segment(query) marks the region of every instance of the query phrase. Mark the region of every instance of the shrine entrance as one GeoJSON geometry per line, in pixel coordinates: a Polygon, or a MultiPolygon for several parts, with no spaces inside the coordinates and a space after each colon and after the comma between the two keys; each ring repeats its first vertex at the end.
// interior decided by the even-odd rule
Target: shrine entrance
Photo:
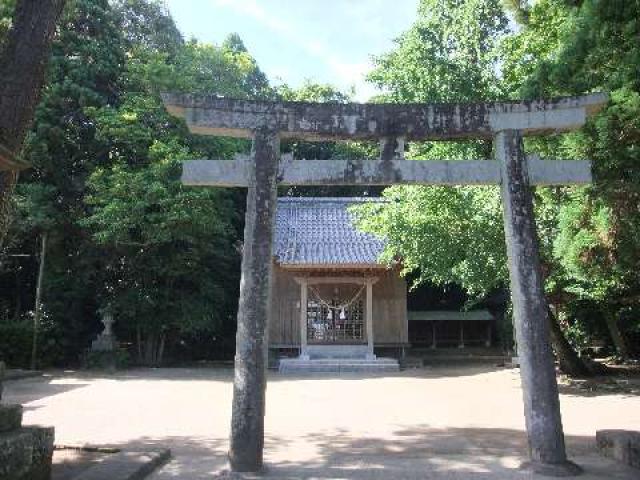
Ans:
{"type": "MultiPolygon", "coordinates": [[[[215,95],[184,95],[164,94],[163,99],[169,112],[184,119],[193,133],[253,139],[252,154],[229,161],[198,160],[184,163],[184,184],[206,186],[239,186],[248,188],[236,347],[234,388],[229,459],[233,472],[260,472],[263,467],[267,343],[266,339],[274,267],[273,241],[278,185],[501,185],[513,312],[518,348],[531,470],[549,475],[563,476],[579,474],[580,468],[568,460],[566,455],[554,361],[548,330],[548,307],[545,297],[531,187],[537,185],[585,184],[591,181],[591,162],[543,160],[525,153],[523,137],[575,130],[607,103],[607,96],[603,94],[548,100],[448,104],[324,104],[246,101],[221,98],[215,95]],[[380,158],[347,160],[297,160],[280,154],[280,142],[282,138],[312,141],[380,141],[380,158]],[[493,140],[494,159],[454,161],[410,161],[404,159],[405,143],[409,141],[454,141],[464,139],[493,140]]],[[[308,311],[301,307],[302,329],[308,329],[308,311]]],[[[306,343],[310,335],[306,330],[300,339],[306,343]]],[[[365,315],[372,310],[365,305],[365,315]]],[[[306,297],[301,305],[309,305],[306,297]]]]}
{"type": "Polygon", "coordinates": [[[302,307],[300,311],[300,359],[331,356],[356,357],[374,359],[373,302],[373,286],[378,280],[377,276],[334,276],[317,276],[295,277],[296,283],[300,284],[300,300],[302,307]]]}
{"type": "Polygon", "coordinates": [[[328,284],[315,286],[309,285],[308,301],[306,306],[307,338],[308,345],[338,345],[365,344],[367,337],[366,333],[364,293],[367,286],[354,284],[328,284]]]}

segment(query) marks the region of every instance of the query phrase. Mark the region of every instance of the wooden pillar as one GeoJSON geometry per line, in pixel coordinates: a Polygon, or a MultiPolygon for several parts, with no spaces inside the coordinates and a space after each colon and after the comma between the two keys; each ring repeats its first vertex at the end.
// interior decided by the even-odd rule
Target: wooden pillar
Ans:
{"type": "Polygon", "coordinates": [[[460,321],[460,335],[458,348],[462,349],[465,347],[464,338],[464,321],[460,321]]]}
{"type": "Polygon", "coordinates": [[[530,456],[529,468],[538,473],[554,476],[563,476],[580,473],[580,468],[568,461],[566,455],[554,361],[549,335],[547,317],[547,306],[544,292],[537,235],[534,218],[533,204],[521,132],[513,130],[498,132],[494,140],[496,156],[501,165],[502,179],[502,193],[506,240],[513,307],[520,361],[520,369],[530,456]]]}
{"type": "Polygon", "coordinates": [[[308,302],[308,284],[306,279],[301,279],[300,284],[301,293],[300,296],[300,342],[300,359],[309,359],[307,350],[308,326],[307,308],[308,302]]]}
{"type": "Polygon", "coordinates": [[[373,280],[369,278],[366,281],[366,322],[367,336],[368,350],[367,357],[370,359],[375,359],[374,348],[374,341],[373,318],[373,298],[372,294],[373,280]]]}
{"type": "Polygon", "coordinates": [[[236,472],[260,472],[263,467],[264,428],[267,353],[266,329],[271,309],[272,253],[273,234],[277,200],[276,185],[280,152],[278,134],[265,128],[254,131],[252,158],[250,165],[245,224],[236,342],[235,369],[229,458],[231,469],[236,472]]]}

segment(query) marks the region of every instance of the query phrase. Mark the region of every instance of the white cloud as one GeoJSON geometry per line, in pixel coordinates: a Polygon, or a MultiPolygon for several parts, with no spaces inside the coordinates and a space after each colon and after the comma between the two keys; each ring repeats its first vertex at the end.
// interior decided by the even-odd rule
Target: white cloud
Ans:
{"type": "MultiPolygon", "coordinates": [[[[371,64],[360,62],[349,62],[341,59],[339,53],[330,48],[327,44],[316,38],[311,38],[305,32],[299,31],[294,22],[287,22],[281,17],[272,14],[255,0],[210,0],[216,7],[231,9],[237,13],[249,16],[269,29],[297,45],[310,55],[315,57],[324,63],[331,71],[336,78],[336,83],[346,87],[356,86],[357,100],[364,101],[368,98],[362,97],[361,92],[371,93],[372,89],[365,81],[365,75],[371,68],[371,64]]],[[[358,8],[349,13],[361,14],[362,10],[358,8]]],[[[356,1],[351,4],[356,5],[356,1]]]]}

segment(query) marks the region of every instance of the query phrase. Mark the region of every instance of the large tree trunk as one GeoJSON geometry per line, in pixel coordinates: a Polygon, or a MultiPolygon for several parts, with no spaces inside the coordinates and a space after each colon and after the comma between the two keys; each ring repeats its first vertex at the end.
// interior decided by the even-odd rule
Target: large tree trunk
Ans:
{"type": "MultiPolygon", "coordinates": [[[[46,66],[49,58],[49,51],[56,24],[66,0],[18,0],[15,10],[13,26],[8,35],[4,48],[0,54],[0,147],[4,147],[10,154],[17,155],[31,125],[45,79],[46,66]]],[[[0,248],[9,225],[11,196],[18,177],[17,170],[4,170],[0,168],[0,248]]]]}
{"type": "Polygon", "coordinates": [[[605,312],[605,320],[611,337],[615,347],[620,357],[627,360],[630,356],[630,352],[629,347],[623,333],[620,328],[618,323],[618,319],[617,315],[613,313],[605,312]]]}
{"type": "Polygon", "coordinates": [[[569,343],[563,333],[556,317],[550,308],[548,308],[549,327],[552,346],[558,360],[561,370],[565,373],[572,376],[591,376],[593,373],[584,361],[578,355],[569,343]]]}
{"type": "Polygon", "coordinates": [[[158,333],[154,331],[149,332],[145,332],[144,338],[142,341],[142,350],[138,346],[139,358],[142,358],[141,364],[150,367],[159,367],[162,363],[164,354],[166,339],[166,335],[164,332],[158,333]]]}

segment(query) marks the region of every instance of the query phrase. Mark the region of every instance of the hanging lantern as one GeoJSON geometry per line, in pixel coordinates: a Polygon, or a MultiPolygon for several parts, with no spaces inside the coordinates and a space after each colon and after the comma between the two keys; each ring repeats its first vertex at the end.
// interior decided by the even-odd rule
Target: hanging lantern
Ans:
{"type": "Polygon", "coordinates": [[[346,319],[346,315],[345,310],[346,309],[342,308],[340,314],[339,318],[341,319],[339,320],[344,320],[346,319]]]}

